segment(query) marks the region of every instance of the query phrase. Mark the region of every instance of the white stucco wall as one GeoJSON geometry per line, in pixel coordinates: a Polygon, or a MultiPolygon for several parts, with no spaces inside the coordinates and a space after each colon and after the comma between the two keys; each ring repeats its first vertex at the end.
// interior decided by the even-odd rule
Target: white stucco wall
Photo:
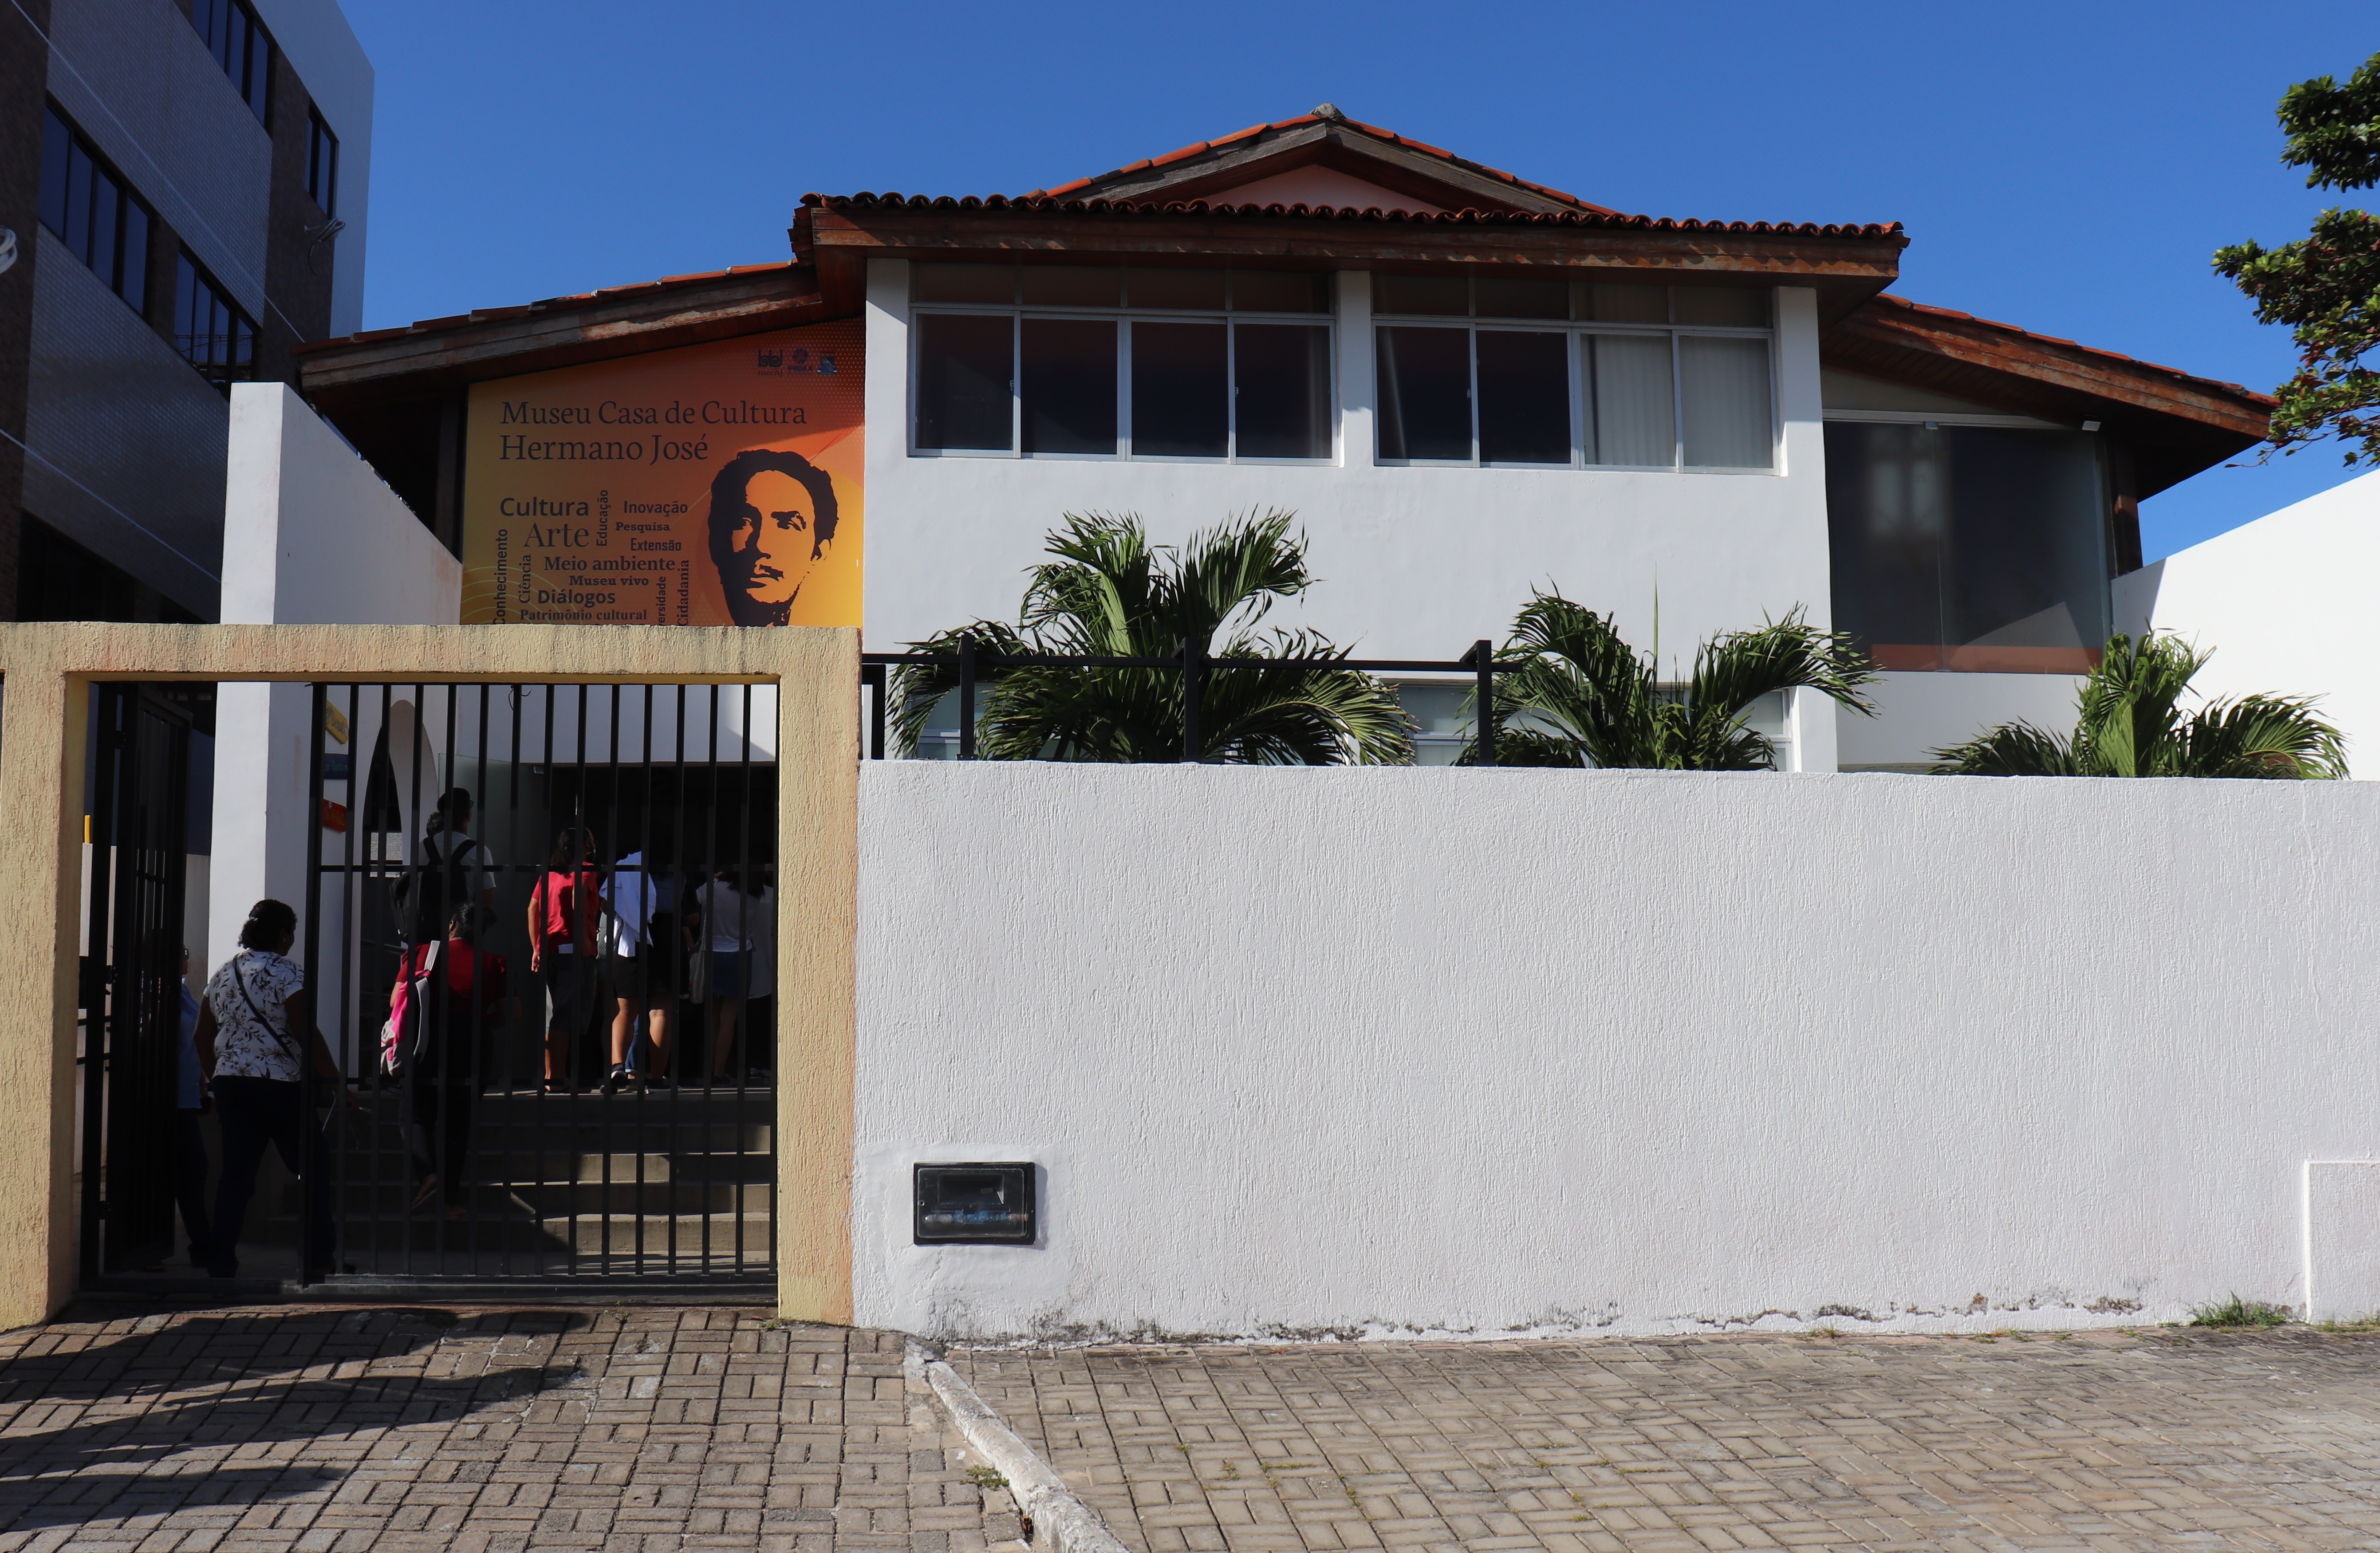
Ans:
{"type": "Polygon", "coordinates": [[[2075,675],[1896,672],[1882,673],[1864,692],[1876,710],[1872,717],[1833,708],[1840,769],[1929,767],[1936,763],[1935,751],[1962,742],[2004,722],[2022,721],[2056,731],[2070,731],[2075,723],[2077,692],[2083,680],[2075,675]]]}
{"type": "Polygon", "coordinates": [[[1369,655],[1454,659],[1483,636],[1500,639],[1534,588],[1550,588],[1618,616],[1632,639],[1651,648],[1658,604],[1660,649],[1688,664],[1699,636],[1748,626],[1801,604],[1819,625],[1829,619],[1828,547],[1814,294],[1797,287],[1778,292],[1779,468],[1772,474],[1716,474],[1577,469],[1375,467],[1369,277],[1340,276],[1337,351],[1340,427],[1336,462],[1325,466],[909,455],[907,261],[870,261],[867,332],[868,647],[881,650],[979,617],[1014,619],[1026,571],[1044,559],[1041,541],[1067,512],[1138,513],[1160,541],[1172,542],[1248,510],[1294,509],[1319,583],[1303,603],[1274,611],[1274,622],[1309,625],[1369,655]]]}
{"type": "Polygon", "coordinates": [[[2252,693],[2321,696],[2321,712],[2347,734],[2352,773],[2362,779],[2380,778],[2380,642],[2369,629],[2374,598],[2380,586],[2380,472],[2359,478],[2180,552],[2116,581],[2117,629],[2135,632],[2145,625],[2176,632],[2215,653],[2192,685],[2206,695],[2233,697],[2252,693]]]}
{"type": "MultiPolygon", "coordinates": [[[[459,618],[460,564],[370,468],[284,384],[242,382],[232,387],[225,514],[223,619],[225,624],[455,624],[459,618]]],[[[298,685],[224,684],[219,688],[208,942],[219,959],[228,954],[250,904],[267,895],[298,906],[304,899],[310,691],[298,685]]],[[[349,750],[360,770],[379,730],[376,719],[355,728],[349,750]]]]}
{"type": "MultiPolygon", "coordinates": [[[[1373,769],[1308,770],[890,761],[863,768],[856,1263],[858,1321],[943,1334],[1688,1329],[1757,1321],[1990,1328],[2161,1319],[2223,1294],[2300,1301],[2310,1255],[2308,1161],[2380,1159],[2380,1051],[2368,1027],[2380,998],[2380,793],[2368,785],[1373,769]],[[1032,1249],[910,1244],[910,1164],[1007,1159],[1045,1168],[1045,1241],[1032,1249]]],[[[2313,1224],[2324,1268],[2371,1268],[2340,1251],[2374,1231],[2313,1224]]],[[[2330,1304],[2380,1305],[2380,1292],[2330,1287],[2330,1304]]]]}

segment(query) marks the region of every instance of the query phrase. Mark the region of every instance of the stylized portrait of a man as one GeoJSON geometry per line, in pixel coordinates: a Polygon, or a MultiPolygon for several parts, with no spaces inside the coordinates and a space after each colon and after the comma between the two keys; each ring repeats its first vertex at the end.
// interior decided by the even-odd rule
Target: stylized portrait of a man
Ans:
{"type": "Polygon", "coordinates": [[[761,449],[742,452],[727,462],[711,482],[709,525],[710,547],[732,622],[740,625],[784,625],[803,586],[834,536],[838,507],[830,476],[795,453],[761,449]]]}

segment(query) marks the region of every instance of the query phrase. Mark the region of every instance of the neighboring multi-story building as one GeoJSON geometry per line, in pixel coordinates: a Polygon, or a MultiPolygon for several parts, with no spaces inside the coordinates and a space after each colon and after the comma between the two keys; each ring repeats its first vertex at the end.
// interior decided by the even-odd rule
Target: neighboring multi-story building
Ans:
{"type": "Polygon", "coordinates": [[[15,259],[0,273],[0,613],[20,619],[213,619],[219,608],[230,382],[296,378],[293,346],[360,326],[373,81],[371,67],[334,0],[13,0],[0,14],[0,248],[15,259]]]}
{"type": "MultiPolygon", "coordinates": [[[[1444,661],[1504,630],[1533,588],[1559,588],[1684,666],[1697,638],[1795,611],[1852,634],[1883,673],[1876,719],[1849,716],[1807,693],[1758,714],[1795,769],[1924,767],[1931,750],[2006,718],[2059,721],[2111,630],[2111,579],[2141,565],[2137,502],[2257,443],[2271,402],[2240,387],[1889,296],[1906,238],[1899,225],[1682,221],[1622,214],[1348,118],[1330,106],[1021,198],[808,197],[793,219],[793,262],[671,279],[368,334],[301,352],[306,394],[463,558],[465,620],[863,625],[871,649],[1015,611],[1024,571],[1063,513],[1138,512],[1164,541],[1249,509],[1294,509],[1322,585],[1281,614],[1375,656],[1444,661]]],[[[1453,753],[1463,686],[1418,684],[1410,694],[1430,758],[1453,753]]]]}

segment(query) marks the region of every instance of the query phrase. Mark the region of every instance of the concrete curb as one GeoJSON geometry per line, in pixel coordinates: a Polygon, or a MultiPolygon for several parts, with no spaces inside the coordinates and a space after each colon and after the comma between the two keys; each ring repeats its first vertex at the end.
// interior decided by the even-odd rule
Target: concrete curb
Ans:
{"type": "Polygon", "coordinates": [[[962,1376],[932,1349],[912,1339],[907,1343],[906,1360],[926,1380],[972,1449],[1007,1480],[1010,1491],[1033,1526],[1033,1546],[1058,1553],[1131,1553],[1097,1513],[1067,1486],[1061,1475],[1002,1422],[962,1376]]]}

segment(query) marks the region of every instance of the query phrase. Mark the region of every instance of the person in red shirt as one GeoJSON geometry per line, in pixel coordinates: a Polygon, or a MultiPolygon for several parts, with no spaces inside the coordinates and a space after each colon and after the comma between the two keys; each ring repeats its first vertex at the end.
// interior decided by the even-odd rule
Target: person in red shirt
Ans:
{"type": "Polygon", "coordinates": [[[568,827],[559,833],[544,872],[531,891],[528,911],[531,972],[542,978],[548,1009],[544,1058],[544,1089],[547,1094],[577,1093],[570,1076],[572,1046],[585,1034],[595,1010],[597,987],[596,930],[601,905],[601,879],[592,865],[596,843],[592,832],[584,827],[568,827]]]}
{"type": "Polygon", "coordinates": [[[479,1088],[488,1035],[507,1020],[507,965],[503,958],[477,948],[477,940],[493,916],[488,906],[465,901],[451,913],[443,943],[413,946],[401,963],[391,1006],[394,1018],[398,999],[409,996],[415,980],[428,974],[431,1002],[421,1013],[428,1039],[400,1094],[400,1118],[419,1187],[411,1207],[417,1212],[443,1195],[446,1218],[460,1219],[468,1212],[467,1164],[471,1107],[479,1088]]]}

